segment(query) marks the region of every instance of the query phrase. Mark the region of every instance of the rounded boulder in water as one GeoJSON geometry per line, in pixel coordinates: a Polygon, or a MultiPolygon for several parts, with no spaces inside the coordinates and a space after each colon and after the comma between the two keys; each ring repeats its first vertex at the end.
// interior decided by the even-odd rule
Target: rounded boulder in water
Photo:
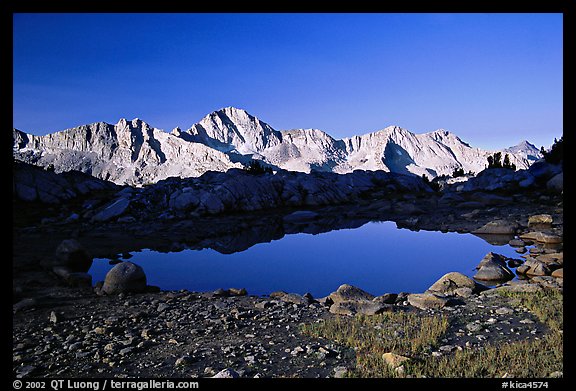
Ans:
{"type": "Polygon", "coordinates": [[[107,295],[118,294],[124,292],[142,292],[146,289],[147,281],[143,268],[131,262],[123,262],[116,265],[107,273],[102,289],[107,295]]]}

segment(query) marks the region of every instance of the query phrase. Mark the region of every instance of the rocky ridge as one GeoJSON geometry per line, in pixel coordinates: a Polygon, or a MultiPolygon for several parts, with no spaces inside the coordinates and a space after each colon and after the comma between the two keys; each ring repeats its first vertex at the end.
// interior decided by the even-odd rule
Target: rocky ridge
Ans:
{"type": "MultiPolygon", "coordinates": [[[[456,168],[477,173],[486,167],[486,157],[494,152],[473,148],[448,131],[442,130],[417,135],[395,125],[369,134],[336,140],[323,131],[315,129],[276,130],[261,120],[240,109],[228,107],[209,114],[184,132],[179,127],[168,133],[152,127],[140,119],[129,121],[122,119],[114,125],[101,122],[70,129],[43,136],[35,136],[13,128],[13,155],[16,159],[44,167],[52,167],[58,172],[76,170],[122,185],[126,184],[139,186],[172,177],[197,177],[210,170],[221,171],[241,167],[252,159],[257,159],[276,169],[305,172],[317,171],[347,173],[357,170],[375,170],[432,177],[451,174],[456,168]]],[[[506,151],[518,169],[525,169],[541,155],[531,143],[523,142],[506,151]]]]}
{"type": "MultiPolygon", "coordinates": [[[[17,200],[56,203],[88,193],[89,189],[107,190],[98,197],[85,200],[81,207],[74,210],[75,217],[95,221],[136,221],[144,218],[169,220],[206,215],[220,215],[225,213],[283,208],[304,208],[355,203],[363,199],[376,199],[380,202],[387,199],[396,199],[405,194],[426,195],[439,205],[449,205],[450,201],[467,199],[469,203],[463,205],[472,212],[484,205],[496,205],[512,201],[496,193],[519,193],[547,191],[554,195],[563,192],[563,173],[562,166],[539,161],[526,170],[488,169],[463,182],[443,183],[441,192],[434,192],[429,183],[416,176],[380,171],[356,171],[346,174],[339,174],[328,172],[313,172],[309,174],[281,170],[276,173],[255,173],[248,170],[231,169],[226,172],[208,172],[197,178],[170,178],[142,188],[126,187],[121,188],[111,183],[97,180],[85,175],[69,173],[64,177],[20,162],[14,162],[14,195],[17,200]],[[74,177],[81,190],[75,192],[73,186],[62,190],[67,183],[65,177],[74,177]]],[[[412,207],[412,214],[417,214],[422,204],[412,207]]]]}
{"type": "Polygon", "coordinates": [[[235,167],[242,167],[242,164],[232,162],[228,156],[220,151],[200,143],[189,142],[181,138],[151,127],[144,121],[137,119],[130,121],[122,119],[115,125],[100,122],[41,136],[36,136],[14,130],[13,138],[14,146],[14,157],[19,160],[40,166],[53,168],[57,173],[74,170],[87,173],[97,178],[124,185],[141,185],[155,182],[161,179],[174,176],[179,177],[196,177],[210,170],[223,171],[235,167]]]}

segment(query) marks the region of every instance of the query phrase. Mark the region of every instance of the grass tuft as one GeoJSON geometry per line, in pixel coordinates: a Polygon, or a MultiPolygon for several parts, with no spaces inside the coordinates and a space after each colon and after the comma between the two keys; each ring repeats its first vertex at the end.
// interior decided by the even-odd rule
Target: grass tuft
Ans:
{"type": "Polygon", "coordinates": [[[355,370],[348,374],[353,377],[392,377],[396,374],[384,361],[382,357],[384,353],[391,352],[410,357],[416,356],[437,345],[438,339],[447,331],[448,323],[446,317],[434,316],[425,316],[412,312],[388,312],[383,314],[371,316],[359,315],[353,318],[343,317],[337,317],[318,323],[303,325],[302,332],[311,336],[327,338],[356,349],[357,364],[355,370]]]}
{"type": "Polygon", "coordinates": [[[390,312],[375,316],[335,317],[318,323],[303,325],[301,331],[311,336],[327,338],[352,348],[356,351],[356,367],[347,374],[352,377],[443,377],[476,378],[509,376],[528,378],[539,378],[548,377],[554,372],[563,371],[563,300],[561,292],[546,290],[538,293],[518,293],[502,292],[502,297],[528,309],[549,327],[549,332],[538,339],[492,345],[487,345],[481,348],[458,350],[448,355],[434,357],[427,354],[436,347],[449,326],[447,318],[443,316],[428,316],[413,312],[390,312]],[[404,371],[396,371],[385,363],[382,356],[387,351],[413,358],[404,363],[404,371]]]}

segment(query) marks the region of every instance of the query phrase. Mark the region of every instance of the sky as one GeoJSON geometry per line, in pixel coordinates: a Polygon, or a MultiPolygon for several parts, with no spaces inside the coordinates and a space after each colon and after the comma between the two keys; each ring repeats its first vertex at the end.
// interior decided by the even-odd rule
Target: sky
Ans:
{"type": "Polygon", "coordinates": [[[86,14],[13,14],[13,126],[28,133],[41,135],[93,122],[117,123],[120,118],[140,118],[154,127],[169,131],[177,126],[186,129],[214,110],[229,106],[242,108],[279,130],[299,128],[318,128],[337,138],[363,134],[396,125],[418,134],[442,128],[451,131],[473,146],[488,149],[508,147],[526,139],[537,146],[548,146],[563,134],[563,14],[546,13],[394,14],[327,13],[299,14],[86,14]]]}

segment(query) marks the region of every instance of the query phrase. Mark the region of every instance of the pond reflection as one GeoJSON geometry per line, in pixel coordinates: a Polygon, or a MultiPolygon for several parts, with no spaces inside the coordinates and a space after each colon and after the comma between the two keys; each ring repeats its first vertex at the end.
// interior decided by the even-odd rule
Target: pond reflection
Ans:
{"type": "MultiPolygon", "coordinates": [[[[159,252],[146,249],[138,252],[132,252],[130,261],[142,266],[147,274],[148,284],[167,290],[187,289],[193,291],[207,291],[231,287],[246,288],[250,294],[263,295],[280,290],[302,294],[308,292],[317,297],[325,296],[344,283],[355,285],[375,295],[391,292],[423,292],[443,274],[453,271],[458,271],[470,276],[474,275],[475,267],[486,254],[491,251],[513,258],[520,257],[511,246],[492,244],[472,234],[444,233],[433,231],[414,231],[398,228],[394,222],[372,222],[358,221],[348,226],[358,228],[344,228],[316,234],[312,228],[305,232],[282,235],[272,233],[271,242],[254,244],[246,238],[251,235],[222,238],[221,243],[212,239],[203,249],[186,249],[176,252],[159,252]]],[[[94,281],[102,281],[111,266],[108,259],[95,259],[90,271],[94,281]]]]}

